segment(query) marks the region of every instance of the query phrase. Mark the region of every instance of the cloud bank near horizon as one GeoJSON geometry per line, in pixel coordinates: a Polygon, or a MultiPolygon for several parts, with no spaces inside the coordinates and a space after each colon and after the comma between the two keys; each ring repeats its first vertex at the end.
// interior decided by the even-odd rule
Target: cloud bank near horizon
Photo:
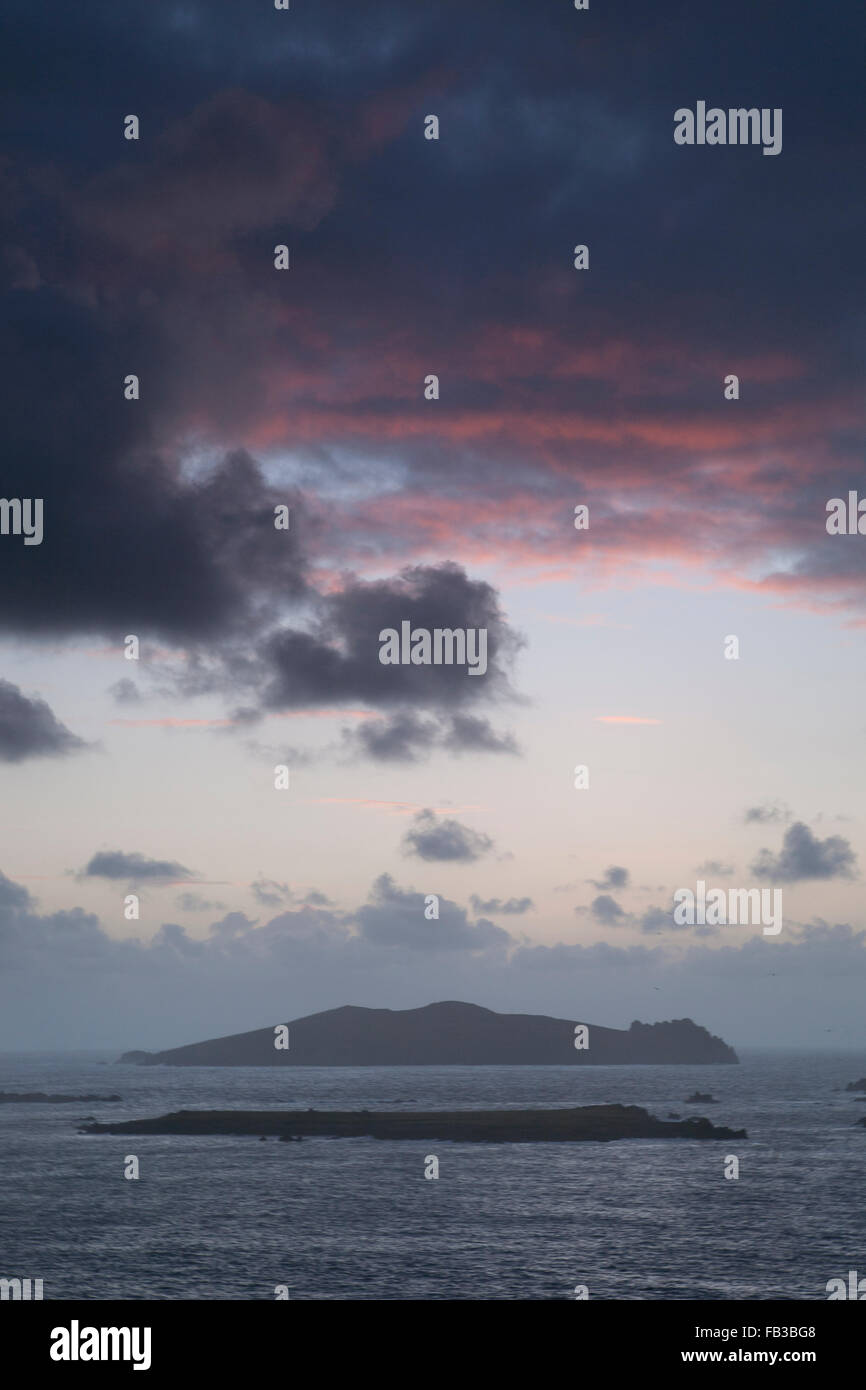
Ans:
{"type": "Polygon", "coordinates": [[[425,895],[382,874],[371,887],[367,902],[349,911],[303,902],[260,921],[235,910],[211,922],[205,935],[192,937],[180,925],[164,922],[150,938],[109,936],[94,915],[76,908],[43,916],[26,888],[0,876],[0,946],[4,967],[0,983],[0,1047],[10,1050],[165,1047],[252,1028],[348,1003],[410,1008],[442,998],[460,998],[506,1012],[534,1012],[581,1018],[610,1027],[688,1015],[734,1044],[775,1042],[778,1046],[866,1046],[861,987],[866,967],[866,930],[818,921],[792,928],[784,940],[768,940],[748,927],[712,951],[697,940],[621,946],[607,942],[534,944],[441,897],[439,921],[424,918],[425,895]],[[811,987],[817,974],[833,983],[833,997],[822,1002],[811,987]]]}

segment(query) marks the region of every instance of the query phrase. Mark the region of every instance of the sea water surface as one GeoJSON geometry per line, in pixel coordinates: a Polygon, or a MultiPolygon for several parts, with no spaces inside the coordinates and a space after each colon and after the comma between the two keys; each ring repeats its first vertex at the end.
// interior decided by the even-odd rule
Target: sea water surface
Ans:
{"type": "Polygon", "coordinates": [[[44,1279],[44,1299],[274,1299],[277,1285],[288,1285],[291,1300],[541,1300],[573,1298],[576,1285],[587,1285],[590,1300],[825,1300],[827,1280],[866,1270],[866,1129],[855,1125],[866,1113],[866,1095],[853,1096],[842,1088],[866,1073],[866,1053],[820,1054],[745,1051],[738,1066],[603,1066],[323,1068],[183,1068],[113,1065],[114,1055],[0,1056],[0,1090],[120,1093],[122,1104],[0,1104],[0,1277],[44,1279]],[[141,1118],[184,1108],[445,1109],[575,1105],[612,1102],[639,1104],[659,1116],[705,1114],[716,1124],[748,1129],[747,1141],[666,1140],[502,1145],[322,1138],[294,1144],[233,1137],[81,1136],[79,1121],[141,1118]],[[695,1089],[715,1095],[719,1104],[688,1106],[684,1100],[695,1089]],[[425,1158],[434,1153],[439,1161],[439,1179],[424,1179],[425,1158]],[[125,1159],[139,1158],[140,1179],[124,1179],[125,1159]],[[724,1178],[728,1155],[739,1158],[739,1179],[724,1178]]]}

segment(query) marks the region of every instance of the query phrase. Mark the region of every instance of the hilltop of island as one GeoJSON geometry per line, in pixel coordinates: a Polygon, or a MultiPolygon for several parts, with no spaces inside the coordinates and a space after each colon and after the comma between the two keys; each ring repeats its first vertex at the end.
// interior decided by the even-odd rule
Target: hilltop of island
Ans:
{"type": "Polygon", "coordinates": [[[81,1134],[220,1135],[288,1139],[320,1137],[472,1142],[605,1142],[628,1138],[747,1139],[746,1131],[713,1126],[708,1119],[695,1117],[675,1124],[661,1121],[640,1107],[612,1104],[570,1108],[527,1110],[400,1112],[366,1111],[181,1111],[154,1118],[114,1123],[93,1123],[83,1127],[81,1134]]]}
{"type": "Polygon", "coordinates": [[[154,1052],[126,1051],[119,1062],[143,1065],[201,1066],[335,1066],[667,1064],[694,1065],[738,1064],[735,1050],[689,1018],[655,1023],[633,1022],[628,1030],[606,1028],[580,1020],[566,1020],[527,1014],[501,1014],[474,1004],[447,1001],[407,1010],[374,1009],[348,1005],[257,1030],[154,1052]]]}

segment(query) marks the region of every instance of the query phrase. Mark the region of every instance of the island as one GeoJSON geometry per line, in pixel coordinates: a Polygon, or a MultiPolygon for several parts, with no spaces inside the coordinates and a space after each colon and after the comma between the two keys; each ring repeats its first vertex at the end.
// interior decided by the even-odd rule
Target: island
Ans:
{"type": "Polygon", "coordinates": [[[862,1078],[858,1081],[849,1083],[845,1088],[846,1092],[866,1092],[866,1078],[862,1078]]]}
{"type": "Polygon", "coordinates": [[[317,1137],[469,1142],[606,1142],[622,1139],[670,1138],[731,1140],[748,1138],[746,1131],[713,1126],[708,1119],[695,1117],[676,1123],[661,1121],[641,1107],[612,1104],[557,1109],[469,1110],[416,1112],[301,1110],[287,1111],[183,1110],[154,1118],[112,1123],[93,1122],[80,1130],[81,1134],[202,1136],[207,1135],[292,1138],[317,1137]]]}
{"type": "Polygon", "coordinates": [[[446,1001],[408,1010],[373,1009],[349,1005],[253,1031],[203,1041],[156,1052],[130,1051],[120,1057],[121,1064],[191,1066],[338,1066],[497,1065],[738,1064],[737,1054],[728,1044],[688,1018],[651,1024],[634,1021],[628,1030],[606,1028],[580,1020],[566,1020],[530,1014],[501,1014],[474,1004],[446,1001]]]}

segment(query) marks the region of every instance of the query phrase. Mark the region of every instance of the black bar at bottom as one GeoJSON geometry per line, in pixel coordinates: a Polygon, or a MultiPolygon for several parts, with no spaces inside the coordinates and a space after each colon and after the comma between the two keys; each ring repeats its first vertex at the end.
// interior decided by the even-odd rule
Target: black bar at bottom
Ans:
{"type": "Polygon", "coordinates": [[[470,1376],[476,1360],[487,1378],[500,1356],[512,1374],[520,1372],[515,1357],[544,1367],[553,1351],[566,1355],[575,1371],[665,1373],[675,1366],[698,1374],[707,1367],[807,1368],[826,1376],[858,1362],[862,1352],[866,1319],[859,1310],[832,1302],[613,1302],[578,1300],[538,1323],[539,1309],[501,1325],[492,1305],[480,1316],[479,1299],[451,1325],[455,1302],[423,1312],[424,1304],[387,1302],[385,1323],[378,1324],[377,1302],[363,1299],[363,1321],[334,1302],[305,1300],[272,1302],[60,1301],[0,1303],[4,1368],[17,1362],[22,1373],[48,1373],[52,1380],[109,1373],[159,1381],[167,1374],[282,1374],[310,1377],[309,1357],[326,1358],[329,1381],[344,1368],[355,1375],[372,1368],[372,1356],[383,1374],[429,1378],[434,1374],[453,1376],[458,1347],[451,1337],[460,1337],[459,1363],[470,1376]]]}

